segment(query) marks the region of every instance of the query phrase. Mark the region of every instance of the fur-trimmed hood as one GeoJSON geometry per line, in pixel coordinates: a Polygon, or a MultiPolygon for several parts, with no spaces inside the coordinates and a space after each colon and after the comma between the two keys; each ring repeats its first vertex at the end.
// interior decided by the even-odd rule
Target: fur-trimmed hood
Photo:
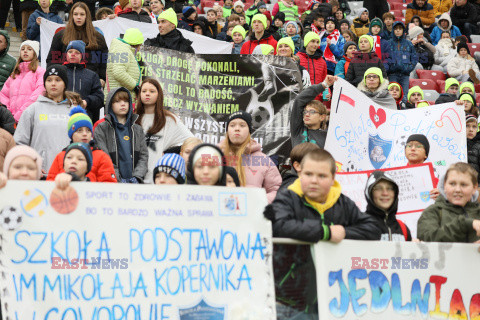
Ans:
{"type": "Polygon", "coordinates": [[[389,80],[384,80],[376,90],[372,92],[367,88],[365,82],[363,81],[358,84],[357,88],[368,97],[381,106],[387,108],[397,110],[397,105],[395,99],[391,95],[388,90],[389,80]]]}

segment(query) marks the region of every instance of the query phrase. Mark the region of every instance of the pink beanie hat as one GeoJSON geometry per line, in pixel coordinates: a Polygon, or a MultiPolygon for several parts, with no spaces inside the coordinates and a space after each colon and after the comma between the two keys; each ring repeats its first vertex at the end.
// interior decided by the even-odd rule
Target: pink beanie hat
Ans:
{"type": "Polygon", "coordinates": [[[7,152],[4,161],[3,172],[8,176],[8,171],[13,160],[20,156],[26,156],[34,160],[36,164],[37,168],[37,180],[39,180],[41,176],[42,163],[42,159],[40,155],[32,148],[28,146],[24,145],[17,145],[7,152]]]}

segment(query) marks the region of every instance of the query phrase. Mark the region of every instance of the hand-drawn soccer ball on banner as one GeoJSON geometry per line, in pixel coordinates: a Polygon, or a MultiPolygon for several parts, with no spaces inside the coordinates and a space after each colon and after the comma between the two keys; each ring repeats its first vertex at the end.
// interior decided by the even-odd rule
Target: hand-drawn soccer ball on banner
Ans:
{"type": "Polygon", "coordinates": [[[1,227],[7,230],[14,230],[21,225],[22,221],[22,212],[18,209],[14,207],[9,206],[2,209],[0,213],[0,223],[1,227]]]}

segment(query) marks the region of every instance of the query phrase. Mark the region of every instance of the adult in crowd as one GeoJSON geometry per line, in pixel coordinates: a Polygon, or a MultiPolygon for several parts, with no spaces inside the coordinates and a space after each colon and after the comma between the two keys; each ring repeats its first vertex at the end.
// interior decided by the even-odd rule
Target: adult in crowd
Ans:
{"type": "Polygon", "coordinates": [[[409,29],[409,33],[410,39],[415,49],[418,58],[418,62],[415,69],[421,69],[430,70],[434,63],[434,54],[436,50],[434,46],[430,43],[428,41],[424,36],[424,31],[420,26],[415,26],[409,29]]]}
{"type": "Polygon", "coordinates": [[[447,31],[450,36],[450,38],[455,38],[462,35],[461,31],[460,30],[457,26],[453,25],[452,22],[450,15],[448,13],[444,13],[439,18],[437,26],[433,28],[433,30],[431,34],[431,40],[432,44],[436,46],[441,38],[443,33],[447,31]]]}
{"type": "Polygon", "coordinates": [[[138,92],[141,79],[141,73],[139,64],[136,58],[136,52],[143,43],[144,40],[142,32],[136,28],[131,28],[126,30],[123,39],[119,38],[113,39],[110,48],[110,55],[126,57],[126,61],[120,60],[108,62],[107,67],[107,82],[105,88],[105,97],[113,88],[124,87],[130,91],[134,100],[138,92]]]}
{"type": "Polygon", "coordinates": [[[16,64],[15,58],[11,56],[8,52],[10,47],[10,37],[7,31],[3,30],[0,30],[0,86],[0,90],[1,90],[5,82],[9,77],[14,69],[16,64]]]}
{"type": "Polygon", "coordinates": [[[466,1],[468,0],[455,0],[454,5],[450,12],[451,22],[460,29],[462,35],[466,35],[469,40],[471,40],[470,35],[478,33],[478,29],[477,25],[478,19],[478,14],[476,6],[473,4],[466,1]]]}
{"type": "MultiPolygon", "coordinates": [[[[20,0],[3,0],[1,1],[0,2],[0,6],[3,10],[0,11],[0,30],[4,29],[7,22],[7,19],[10,12],[10,7],[12,6],[15,25],[17,32],[21,32],[22,30],[22,15],[20,11],[20,0]]],[[[0,314],[1,316],[1,311],[0,314]]]]}
{"type": "Polygon", "coordinates": [[[131,0],[129,1],[131,6],[127,7],[118,13],[117,16],[120,17],[139,22],[150,23],[152,23],[152,17],[149,12],[142,7],[144,2],[144,0],[131,0]]]}
{"type": "MultiPolygon", "coordinates": [[[[36,0],[20,0],[20,7],[19,7],[21,14],[21,24],[16,25],[17,29],[17,33],[18,31],[20,32],[20,36],[23,41],[27,40],[27,35],[26,33],[28,25],[28,21],[30,16],[38,7],[38,1],[36,0]]],[[[5,11],[2,5],[2,13],[5,12],[5,11]]],[[[7,16],[8,14],[8,10],[7,10],[7,16]]],[[[15,8],[14,11],[16,11],[15,8]]],[[[16,22],[18,22],[17,19],[16,22]]]]}
{"type": "Polygon", "coordinates": [[[327,132],[324,125],[326,120],[327,112],[327,108],[319,101],[313,99],[320,94],[327,88],[331,87],[337,79],[337,77],[327,75],[323,82],[309,87],[303,90],[295,99],[290,118],[290,126],[292,146],[294,147],[299,144],[306,142],[310,142],[316,144],[321,148],[324,148],[327,132]]]}
{"type": "Polygon", "coordinates": [[[103,84],[106,79],[107,58],[108,48],[104,36],[94,28],[89,9],[85,3],[81,2],[77,2],[73,6],[70,12],[69,19],[65,28],[54,35],[48,55],[46,59],[48,66],[55,64],[63,64],[65,61],[64,54],[69,43],[74,40],[82,40],[86,45],[85,54],[86,58],[86,68],[98,74],[103,84]]]}
{"type": "Polygon", "coordinates": [[[412,240],[411,232],[407,226],[402,221],[398,220],[396,214],[397,214],[399,198],[399,187],[395,181],[383,171],[374,171],[369,177],[366,184],[365,193],[365,197],[367,201],[367,208],[365,213],[371,216],[376,221],[376,225],[381,231],[377,240],[384,241],[396,241],[400,242],[412,240]]]}
{"type": "Polygon", "coordinates": [[[449,12],[453,5],[453,1],[451,0],[429,0],[429,3],[432,4],[432,5],[434,9],[434,16],[437,17],[449,12]]]}
{"type": "Polygon", "coordinates": [[[368,97],[381,106],[387,108],[397,110],[397,104],[394,98],[390,94],[388,90],[388,86],[389,84],[388,80],[384,79],[381,68],[373,67],[367,70],[364,75],[364,80],[358,84],[357,88],[368,97]]]}
{"type": "Polygon", "coordinates": [[[165,150],[175,146],[181,146],[185,140],[194,136],[190,131],[173,112],[166,110],[164,106],[164,98],[163,91],[158,81],[152,78],[147,78],[142,83],[139,91],[140,99],[137,99],[136,112],[139,116],[136,123],[142,126],[145,134],[149,154],[148,169],[145,179],[145,183],[151,183],[152,173],[157,161],[161,157],[165,150]]]}
{"type": "Polygon", "coordinates": [[[156,38],[147,39],[144,44],[147,45],[156,47],[169,49],[189,53],[195,53],[192,47],[192,42],[184,37],[181,32],[177,29],[178,21],[177,16],[175,12],[171,7],[160,14],[158,18],[158,25],[159,33],[156,38]]]}
{"type": "Polygon", "coordinates": [[[247,38],[247,40],[243,45],[240,54],[252,54],[256,46],[262,44],[268,44],[274,47],[274,54],[276,54],[277,41],[274,38],[270,33],[266,32],[267,26],[267,17],[263,14],[255,14],[252,19],[252,25],[251,30],[247,38]]]}
{"type": "Polygon", "coordinates": [[[472,166],[466,163],[459,162],[450,166],[439,184],[440,194],[435,202],[423,211],[417,223],[417,230],[418,238],[423,241],[444,242],[461,242],[472,243],[480,240],[480,205],[478,201],[478,172],[474,170],[472,166]]]}
{"type": "Polygon", "coordinates": [[[226,124],[226,132],[225,139],[221,141],[219,145],[226,156],[227,164],[229,166],[235,167],[239,175],[241,186],[264,188],[266,190],[268,203],[271,203],[275,197],[278,189],[281,183],[281,177],[277,167],[269,157],[261,152],[261,145],[251,138],[252,129],[252,116],[248,113],[241,110],[230,115],[226,124]]]}
{"type": "Polygon", "coordinates": [[[407,24],[411,22],[413,16],[417,15],[420,17],[424,27],[431,31],[433,27],[435,22],[435,18],[433,6],[426,0],[413,0],[411,4],[410,2],[407,6],[405,17],[405,23],[407,24]]]}
{"type": "Polygon", "coordinates": [[[310,76],[306,68],[301,65],[300,64],[298,57],[294,55],[295,48],[294,43],[290,37],[286,37],[279,40],[277,44],[277,56],[282,56],[292,58],[297,64],[299,68],[302,75],[302,83],[304,89],[310,86],[311,84],[310,80],[310,76]]]}

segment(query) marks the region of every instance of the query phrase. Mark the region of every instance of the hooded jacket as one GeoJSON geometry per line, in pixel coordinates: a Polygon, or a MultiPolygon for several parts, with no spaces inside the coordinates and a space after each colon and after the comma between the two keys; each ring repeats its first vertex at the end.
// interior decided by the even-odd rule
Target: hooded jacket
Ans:
{"type": "Polygon", "coordinates": [[[321,148],[323,149],[326,141],[327,131],[319,129],[315,130],[308,129],[304,124],[303,119],[303,111],[306,105],[325,90],[324,86],[321,84],[312,85],[300,92],[295,99],[290,116],[290,130],[291,134],[292,148],[301,143],[305,142],[309,142],[317,144],[321,148]]]}
{"type": "Polygon", "coordinates": [[[327,73],[327,65],[323,57],[323,53],[321,49],[317,49],[313,55],[308,55],[304,47],[301,51],[296,54],[300,60],[300,65],[306,69],[310,76],[311,85],[316,84],[323,82],[326,77],[327,73]]]}
{"type": "Polygon", "coordinates": [[[37,100],[38,96],[42,94],[45,91],[43,78],[45,71],[39,64],[36,71],[32,72],[29,68],[30,62],[22,62],[19,64],[20,74],[15,75],[15,79],[10,76],[4,84],[2,89],[0,92],[0,103],[6,106],[14,116],[16,122],[18,122],[24,110],[37,100]]]}
{"type": "Polygon", "coordinates": [[[47,20],[60,24],[64,24],[64,21],[60,18],[56,12],[52,12],[46,13],[41,9],[36,9],[30,16],[28,20],[28,24],[26,33],[28,39],[40,42],[40,26],[36,23],[36,19],[40,17],[47,20]]]}
{"type": "Polygon", "coordinates": [[[476,26],[478,18],[478,13],[475,5],[468,2],[464,6],[460,7],[455,4],[450,11],[450,16],[453,24],[461,28],[463,27],[465,23],[469,23],[476,26]]]}
{"type": "Polygon", "coordinates": [[[453,5],[452,1],[448,0],[429,0],[429,3],[433,6],[434,10],[434,15],[435,17],[449,12],[453,5]]]}
{"type": "Polygon", "coordinates": [[[428,1],[429,0],[425,1],[425,4],[421,7],[418,6],[415,0],[413,0],[413,2],[408,4],[407,7],[405,17],[405,22],[408,24],[411,20],[413,16],[418,15],[421,19],[422,23],[427,26],[429,26],[435,22],[435,17],[433,7],[428,1]]]}
{"type": "MultiPolygon", "coordinates": [[[[95,30],[95,34],[98,46],[98,48],[92,50],[87,48],[85,50],[85,55],[87,60],[86,64],[86,68],[98,74],[101,79],[106,80],[106,76],[107,60],[102,57],[108,57],[109,49],[107,46],[104,36],[99,32],[95,30]]],[[[46,59],[47,65],[48,67],[52,64],[62,64],[66,61],[63,59],[68,44],[64,44],[62,40],[65,30],[63,29],[58,32],[54,35],[48,55],[46,59]]]]}
{"type": "MultiPolygon", "coordinates": [[[[396,218],[396,214],[398,209],[399,195],[399,189],[395,181],[388,176],[382,171],[374,171],[367,180],[365,191],[365,196],[367,203],[366,214],[372,216],[381,232],[380,237],[376,240],[389,241],[406,241],[405,236],[399,223],[396,218]],[[394,201],[391,207],[387,210],[381,209],[374,203],[373,196],[373,188],[381,181],[387,181],[393,184],[395,191],[394,201]]],[[[407,241],[411,241],[412,237],[410,231],[406,225],[405,227],[407,234],[407,241]]]]}
{"type": "MultiPolygon", "coordinates": [[[[115,170],[111,159],[109,155],[102,150],[95,146],[93,140],[90,144],[91,146],[93,159],[91,171],[85,176],[92,182],[117,182],[115,174],[115,170]]],[[[65,172],[64,167],[65,147],[55,158],[48,172],[47,181],[54,181],[56,176],[61,173],[65,172]]]]}
{"type": "Polygon", "coordinates": [[[393,25],[394,30],[397,25],[401,25],[404,30],[402,36],[398,37],[394,35],[392,40],[386,45],[385,56],[386,61],[385,68],[388,74],[400,74],[406,76],[408,76],[415,67],[418,61],[417,54],[412,42],[406,40],[405,30],[405,26],[402,22],[396,21],[393,25]]]}
{"type": "Polygon", "coordinates": [[[401,94],[399,99],[395,99],[397,105],[397,109],[399,110],[403,110],[406,109],[406,106],[404,102],[403,103],[404,94],[402,86],[399,83],[395,82],[390,82],[389,85],[391,85],[393,83],[397,84],[400,89],[400,92],[401,94]]]}
{"type": "Polygon", "coordinates": [[[274,38],[269,32],[265,31],[264,32],[264,33],[261,38],[262,39],[256,40],[254,32],[249,38],[249,40],[244,43],[240,52],[240,54],[252,54],[254,49],[259,45],[262,44],[267,44],[271,45],[274,49],[274,55],[276,55],[277,42],[274,38]]]}
{"type": "Polygon", "coordinates": [[[381,106],[390,109],[397,110],[397,104],[395,100],[391,95],[388,90],[388,86],[389,84],[388,80],[384,80],[376,90],[372,92],[368,89],[364,81],[360,82],[357,87],[363,93],[368,97],[381,106]]]}
{"type": "Polygon", "coordinates": [[[336,65],[334,75],[339,77],[343,79],[345,79],[346,73],[347,70],[348,72],[348,67],[346,71],[345,68],[348,61],[348,66],[350,65],[351,59],[344,55],[336,65]]]}
{"type": "Polygon", "coordinates": [[[72,91],[80,94],[82,99],[86,101],[87,103],[86,111],[94,123],[99,120],[99,114],[100,110],[104,105],[104,92],[98,75],[92,71],[86,68],[84,63],[77,64],[71,63],[66,63],[68,80],[68,91],[72,91]]]}
{"type": "Polygon", "coordinates": [[[369,31],[370,24],[370,20],[369,19],[365,22],[360,20],[358,17],[353,20],[351,27],[352,32],[359,38],[361,36],[368,33],[369,31]]]}
{"type": "Polygon", "coordinates": [[[0,35],[2,35],[5,37],[7,45],[5,49],[1,51],[0,52],[0,64],[3,68],[0,68],[0,90],[1,90],[6,80],[8,79],[12,72],[16,64],[16,62],[15,58],[8,54],[8,53],[10,46],[10,37],[7,31],[4,30],[0,30],[0,35]]]}
{"type": "MultiPolygon", "coordinates": [[[[187,166],[187,170],[186,175],[187,179],[186,183],[192,185],[198,185],[198,184],[194,177],[194,163],[193,159],[195,158],[195,154],[199,151],[199,149],[205,146],[205,144],[200,144],[193,148],[190,154],[189,159],[187,166]]],[[[222,170],[221,175],[215,185],[218,186],[226,186],[226,170],[222,170]]],[[[224,157],[224,154],[221,149],[217,146],[210,144],[207,145],[217,150],[222,158],[224,157]]]]}
{"type": "Polygon", "coordinates": [[[440,194],[434,203],[424,210],[417,223],[417,235],[419,240],[430,242],[458,242],[471,243],[480,240],[480,237],[476,235],[476,231],[473,228],[473,220],[480,219],[480,203],[477,202],[478,196],[478,191],[464,207],[454,205],[447,200],[444,189],[444,182],[445,177],[443,176],[440,181],[438,187],[440,194]]]}
{"type": "MultiPolygon", "coordinates": [[[[479,172],[480,170],[480,136],[477,132],[477,135],[472,139],[468,139],[467,137],[467,147],[468,163],[473,166],[476,171],[479,172]]],[[[480,182],[480,176],[477,181],[480,182]]],[[[476,102],[474,105],[476,106],[476,102]]]]}
{"type": "MultiPolygon", "coordinates": [[[[282,179],[278,169],[269,156],[261,152],[261,145],[252,139],[250,143],[245,150],[244,154],[242,156],[242,164],[244,168],[246,184],[247,187],[252,187],[263,188],[266,190],[268,203],[270,203],[274,200],[282,181],[282,179]]],[[[219,145],[222,150],[226,140],[222,140],[219,145]]]]}
{"type": "Polygon", "coordinates": [[[150,14],[145,10],[142,8],[139,14],[137,12],[132,10],[132,8],[125,8],[125,9],[118,13],[117,15],[120,17],[128,19],[133,21],[147,23],[153,23],[152,18],[150,14]]]}
{"type": "MultiPolygon", "coordinates": [[[[135,87],[141,83],[141,70],[135,55],[135,49],[129,44],[122,39],[116,38],[112,40],[109,53],[113,57],[121,57],[118,59],[111,59],[107,65],[107,81],[104,90],[105,97],[109,93],[112,88],[126,87],[131,93],[135,87]]],[[[133,100],[135,100],[135,93],[133,93],[133,100]]]]}
{"type": "Polygon", "coordinates": [[[380,59],[375,52],[363,53],[359,51],[353,53],[353,57],[350,62],[350,64],[346,74],[345,79],[353,85],[356,86],[363,81],[364,75],[367,70],[372,67],[377,67],[381,69],[384,78],[388,77],[387,76],[384,65],[380,59]]]}
{"type": "Polygon", "coordinates": [[[94,133],[94,138],[99,148],[109,155],[114,165],[115,170],[115,174],[118,180],[134,177],[141,183],[147,172],[148,156],[148,151],[142,127],[134,122],[138,119],[138,114],[133,114],[132,105],[132,97],[127,89],[121,87],[112,89],[108,95],[105,107],[106,114],[105,121],[98,124],[94,133]],[[120,91],[127,92],[129,97],[129,110],[127,116],[127,120],[125,124],[120,124],[117,119],[111,108],[113,96],[120,91]]]}
{"type": "Polygon", "coordinates": [[[192,41],[185,38],[179,30],[176,28],[168,33],[162,36],[163,35],[158,34],[156,38],[147,39],[143,44],[156,47],[169,49],[187,53],[195,53],[192,47],[192,41]]]}
{"type": "Polygon", "coordinates": [[[40,94],[35,102],[26,109],[21,116],[14,134],[14,138],[17,144],[30,146],[38,152],[43,159],[42,169],[47,172],[51,166],[55,157],[65,146],[69,144],[70,140],[67,134],[70,108],[69,100],[64,100],[58,103],[40,94]]]}
{"type": "Polygon", "coordinates": [[[436,46],[441,38],[441,34],[445,31],[449,32],[452,39],[454,39],[457,37],[462,35],[460,29],[456,26],[453,25],[451,19],[450,15],[447,13],[443,13],[440,17],[436,26],[433,30],[430,36],[431,36],[431,40],[432,44],[436,46]],[[447,20],[449,23],[448,27],[444,29],[440,25],[440,21],[443,20],[447,20]]]}

